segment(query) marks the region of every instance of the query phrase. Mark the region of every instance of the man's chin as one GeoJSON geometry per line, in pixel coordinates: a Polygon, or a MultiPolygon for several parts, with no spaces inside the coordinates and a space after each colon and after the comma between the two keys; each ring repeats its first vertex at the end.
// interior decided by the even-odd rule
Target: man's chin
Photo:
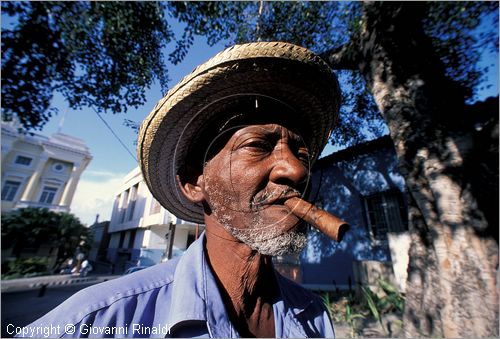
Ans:
{"type": "Polygon", "coordinates": [[[233,235],[238,239],[248,245],[249,247],[263,255],[277,256],[281,255],[297,253],[301,251],[307,244],[307,235],[304,228],[298,227],[291,231],[273,237],[269,237],[269,234],[256,232],[253,235],[248,232],[234,232],[233,235]]]}

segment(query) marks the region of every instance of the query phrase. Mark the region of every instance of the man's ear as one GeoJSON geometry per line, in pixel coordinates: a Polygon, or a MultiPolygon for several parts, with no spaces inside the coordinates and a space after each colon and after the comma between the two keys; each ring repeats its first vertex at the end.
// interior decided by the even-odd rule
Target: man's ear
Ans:
{"type": "Polygon", "coordinates": [[[192,166],[186,165],[180,173],[176,177],[179,186],[182,192],[186,198],[192,202],[196,203],[200,203],[205,200],[204,191],[204,184],[203,173],[201,173],[192,166]]]}

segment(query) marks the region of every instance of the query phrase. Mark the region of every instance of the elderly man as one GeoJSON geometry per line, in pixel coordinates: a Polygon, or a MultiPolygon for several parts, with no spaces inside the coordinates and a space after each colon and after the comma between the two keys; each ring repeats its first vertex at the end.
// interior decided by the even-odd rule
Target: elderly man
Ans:
{"type": "Polygon", "coordinates": [[[270,256],[300,251],[306,243],[304,216],[308,211],[298,213],[289,201],[297,201],[306,194],[311,166],[326,143],[334,125],[340,99],[337,81],[332,72],[320,58],[304,48],[282,42],[264,43],[260,42],[234,46],[218,54],[188,75],[159,102],[141,126],[138,151],[144,178],[154,197],[168,210],[181,219],[206,224],[206,232],[179,258],[130,275],[85,289],[27,328],[25,332],[49,325],[62,327],[59,336],[182,337],[330,337],[335,334],[327,312],[319,298],[276,272],[270,256]]]}

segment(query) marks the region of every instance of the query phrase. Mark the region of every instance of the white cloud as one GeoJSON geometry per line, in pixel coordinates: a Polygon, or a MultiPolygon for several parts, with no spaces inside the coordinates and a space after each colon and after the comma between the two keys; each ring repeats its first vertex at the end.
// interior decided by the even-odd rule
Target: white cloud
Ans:
{"type": "Polygon", "coordinates": [[[103,172],[102,175],[83,175],[78,184],[71,206],[71,212],[79,218],[82,223],[89,225],[93,224],[98,213],[99,215],[99,220],[102,221],[110,220],[115,196],[126,174],[118,173],[103,172]]]}
{"type": "Polygon", "coordinates": [[[88,178],[91,178],[96,179],[92,181],[101,181],[103,180],[116,178],[117,176],[121,178],[125,175],[123,174],[118,174],[114,172],[105,170],[88,170],[84,172],[84,176],[88,178]]]}

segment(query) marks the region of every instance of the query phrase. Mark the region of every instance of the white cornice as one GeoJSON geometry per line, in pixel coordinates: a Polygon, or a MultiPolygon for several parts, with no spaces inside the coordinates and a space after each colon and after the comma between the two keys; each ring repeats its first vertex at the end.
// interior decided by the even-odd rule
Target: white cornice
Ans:
{"type": "Polygon", "coordinates": [[[77,154],[86,158],[92,158],[88,148],[82,139],[59,133],[54,134],[49,137],[35,133],[20,134],[16,128],[8,123],[2,122],[2,135],[10,136],[20,140],[23,142],[37,146],[41,146],[44,148],[53,148],[77,154]]]}

